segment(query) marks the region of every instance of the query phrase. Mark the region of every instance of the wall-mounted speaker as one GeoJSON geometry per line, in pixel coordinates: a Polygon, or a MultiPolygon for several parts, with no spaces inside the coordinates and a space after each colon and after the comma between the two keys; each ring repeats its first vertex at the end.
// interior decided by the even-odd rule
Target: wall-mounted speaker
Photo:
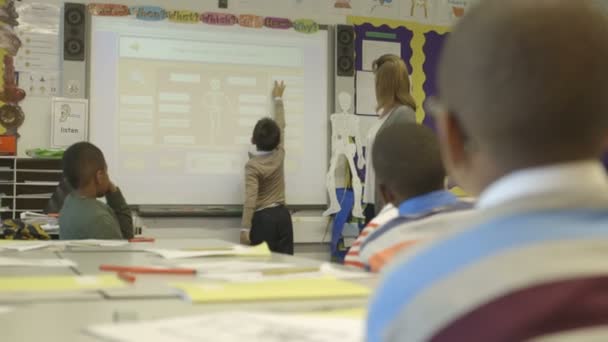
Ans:
{"type": "Polygon", "coordinates": [[[85,47],[86,41],[86,8],[84,4],[69,3],[65,3],[64,16],[64,60],[75,61],[84,61],[86,57],[86,51],[85,47]]]}
{"type": "Polygon", "coordinates": [[[86,98],[86,80],[87,40],[88,16],[85,4],[76,3],[65,3],[63,12],[64,16],[63,25],[63,61],[62,90],[63,96],[73,98],[86,98]]]}
{"type": "Polygon", "coordinates": [[[337,76],[348,77],[354,76],[355,66],[355,60],[354,35],[355,35],[353,27],[348,25],[336,25],[336,70],[337,76]]]}

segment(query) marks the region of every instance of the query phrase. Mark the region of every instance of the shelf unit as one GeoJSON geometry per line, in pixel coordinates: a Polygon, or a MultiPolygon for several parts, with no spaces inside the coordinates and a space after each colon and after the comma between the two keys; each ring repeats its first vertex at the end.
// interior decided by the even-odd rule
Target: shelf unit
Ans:
{"type": "Polygon", "coordinates": [[[3,220],[11,218],[19,218],[20,213],[27,211],[42,213],[46,207],[50,198],[60,181],[62,176],[62,166],[61,159],[41,159],[9,157],[0,157],[0,218],[3,220]]]}

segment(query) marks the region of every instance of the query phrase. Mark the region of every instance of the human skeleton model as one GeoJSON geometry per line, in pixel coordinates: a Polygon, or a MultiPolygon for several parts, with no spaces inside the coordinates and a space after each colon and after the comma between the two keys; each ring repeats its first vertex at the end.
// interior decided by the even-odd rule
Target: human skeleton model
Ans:
{"type": "Polygon", "coordinates": [[[363,168],[365,164],[363,157],[362,148],[361,144],[362,140],[359,131],[359,119],[354,115],[348,113],[351,106],[351,95],[347,93],[340,93],[339,98],[339,102],[342,112],[338,113],[332,114],[330,118],[332,126],[332,156],[326,182],[328,192],[330,199],[330,205],[323,215],[328,216],[336,213],[340,211],[341,207],[336,194],[335,174],[338,161],[341,156],[344,156],[348,162],[352,179],[352,186],[354,194],[354,204],[352,212],[354,217],[364,218],[361,202],[362,196],[362,184],[353,160],[356,152],[359,156],[358,163],[359,168],[363,168]],[[355,137],[355,143],[351,142],[350,137],[355,137]]]}
{"type": "Polygon", "coordinates": [[[411,9],[410,16],[413,17],[415,13],[416,7],[422,7],[424,10],[424,17],[427,18],[428,18],[428,0],[411,0],[411,9]]]}
{"type": "Polygon", "coordinates": [[[221,83],[219,79],[211,79],[210,84],[211,90],[206,93],[203,98],[203,104],[206,108],[210,119],[210,131],[211,143],[215,143],[216,136],[220,134],[221,118],[223,110],[230,105],[229,99],[221,89],[221,83]]]}

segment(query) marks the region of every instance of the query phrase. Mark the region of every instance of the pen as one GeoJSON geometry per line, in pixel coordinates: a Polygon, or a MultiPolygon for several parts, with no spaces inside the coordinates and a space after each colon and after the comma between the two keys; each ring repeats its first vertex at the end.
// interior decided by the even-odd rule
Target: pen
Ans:
{"type": "Polygon", "coordinates": [[[133,283],[136,281],[136,277],[134,275],[124,272],[119,272],[117,275],[119,278],[129,283],[133,283]]]}

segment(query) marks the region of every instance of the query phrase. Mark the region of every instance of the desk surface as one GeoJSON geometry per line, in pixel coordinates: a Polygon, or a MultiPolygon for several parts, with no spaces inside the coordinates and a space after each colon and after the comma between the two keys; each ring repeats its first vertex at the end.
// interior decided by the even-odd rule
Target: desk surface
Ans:
{"type": "MultiPolygon", "coordinates": [[[[320,311],[339,308],[365,307],[367,299],[284,301],[195,305],[181,299],[175,290],[165,285],[171,280],[179,279],[179,277],[159,276],[138,276],[135,284],[127,288],[60,295],[40,296],[23,296],[4,298],[0,297],[0,306],[14,306],[14,311],[0,315],[0,335],[3,341],[100,341],[81,332],[89,325],[129,320],[147,320],[214,312],[215,311],[249,310],[279,312],[286,311],[291,312],[320,311]]],[[[63,258],[73,260],[79,265],[75,268],[52,268],[32,267],[26,268],[0,267],[0,276],[99,274],[99,264],[139,265],[170,265],[176,263],[144,251],[149,248],[164,248],[169,249],[226,247],[232,244],[223,241],[215,240],[185,239],[161,239],[153,243],[134,243],[127,246],[107,248],[99,247],[67,247],[63,249],[52,248],[25,252],[0,252],[0,256],[26,258],[63,258]]],[[[274,254],[264,259],[257,258],[251,259],[293,264],[300,267],[319,266],[321,262],[285,255],[274,254]]],[[[355,281],[372,287],[375,282],[375,277],[355,281]]],[[[236,260],[233,258],[214,258],[211,260],[236,260]]],[[[200,257],[198,261],[210,260],[200,257]]],[[[243,257],[238,260],[249,260],[243,257]]]]}

